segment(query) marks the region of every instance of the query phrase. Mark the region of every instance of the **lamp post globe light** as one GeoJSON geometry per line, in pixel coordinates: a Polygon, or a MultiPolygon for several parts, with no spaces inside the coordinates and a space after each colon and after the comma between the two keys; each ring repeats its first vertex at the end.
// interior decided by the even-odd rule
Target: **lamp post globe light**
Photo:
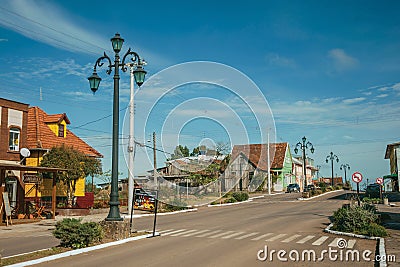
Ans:
{"type": "Polygon", "coordinates": [[[327,156],[326,161],[326,163],[328,163],[330,159],[331,161],[331,168],[332,172],[331,175],[332,173],[331,186],[335,185],[334,184],[334,172],[333,163],[335,159],[337,163],[338,161],[339,163],[339,158],[334,154],[332,153],[334,152],[329,152],[331,153],[327,156]]]}
{"type": "Polygon", "coordinates": [[[305,136],[302,138],[302,142],[298,142],[295,147],[294,151],[297,155],[298,151],[298,147],[302,150],[303,158],[303,168],[304,182],[304,186],[303,191],[306,191],[307,184],[306,169],[306,149],[310,148],[311,153],[314,153],[314,148],[311,142],[307,142],[307,138],[305,136]]]}
{"type": "Polygon", "coordinates": [[[133,51],[129,48],[123,57],[122,62],[120,60],[119,51],[120,53],[124,40],[117,32],[111,40],[112,46],[115,54],[114,65],[105,52],[103,56],[97,59],[96,63],[94,65],[93,74],[88,78],[91,90],[95,93],[100,85],[101,79],[97,74],[96,68],[104,65],[104,60],[109,63],[106,72],[109,76],[114,68],[114,74],[113,78],[114,82],[113,103],[113,121],[112,144],[112,165],[111,184],[110,203],[109,201],[110,209],[106,221],[122,221],[119,210],[119,205],[120,205],[118,193],[118,148],[119,126],[119,79],[120,81],[119,71],[120,67],[123,72],[127,71],[125,60],[131,55],[130,60],[135,64],[136,68],[133,72],[134,77],[137,85],[140,86],[143,84],[146,72],[143,68],[144,62],[137,53],[133,51]]]}
{"type": "Polygon", "coordinates": [[[341,164],[340,169],[340,170],[344,170],[345,178],[345,184],[347,184],[347,170],[350,170],[350,168],[349,164],[345,163],[347,164],[341,164]]]}

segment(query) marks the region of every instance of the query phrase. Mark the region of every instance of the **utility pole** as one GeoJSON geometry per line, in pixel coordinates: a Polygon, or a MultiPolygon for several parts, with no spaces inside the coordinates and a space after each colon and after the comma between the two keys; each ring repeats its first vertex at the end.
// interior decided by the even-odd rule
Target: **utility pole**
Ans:
{"type": "Polygon", "coordinates": [[[157,187],[157,173],[156,175],[157,171],[155,170],[157,170],[156,153],[156,134],[157,133],[153,132],[153,161],[154,159],[153,165],[153,169],[154,183],[157,187]]]}
{"type": "Polygon", "coordinates": [[[128,152],[128,214],[133,214],[132,206],[131,203],[133,202],[134,180],[134,153],[134,64],[127,64],[130,68],[130,94],[129,117],[129,129],[128,152]]]}

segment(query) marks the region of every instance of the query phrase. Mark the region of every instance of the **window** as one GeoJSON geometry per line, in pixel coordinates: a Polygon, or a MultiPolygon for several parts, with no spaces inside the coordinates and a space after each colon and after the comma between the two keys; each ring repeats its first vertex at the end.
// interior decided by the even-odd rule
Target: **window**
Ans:
{"type": "Polygon", "coordinates": [[[64,125],[63,124],[59,124],[58,127],[58,137],[64,137],[64,125]]]}
{"type": "Polygon", "coordinates": [[[16,128],[10,128],[9,143],[9,150],[12,151],[19,151],[20,135],[20,129],[16,128]]]}

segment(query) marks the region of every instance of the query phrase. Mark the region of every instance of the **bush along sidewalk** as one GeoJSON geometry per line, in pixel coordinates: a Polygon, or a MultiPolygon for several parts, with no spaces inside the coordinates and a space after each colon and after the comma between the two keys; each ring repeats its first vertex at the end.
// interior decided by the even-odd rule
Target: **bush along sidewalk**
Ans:
{"type": "Polygon", "coordinates": [[[73,218],[66,218],[61,221],[57,222],[56,228],[53,232],[54,236],[61,241],[60,244],[63,247],[68,247],[74,249],[83,248],[99,242],[103,239],[104,235],[102,227],[97,223],[93,222],[89,222],[81,223],[81,220],[73,218]]]}
{"type": "Polygon", "coordinates": [[[222,198],[222,199],[212,202],[211,205],[215,205],[229,203],[233,203],[245,201],[249,199],[249,195],[247,192],[243,192],[243,191],[241,192],[229,192],[225,195],[222,198]]]}
{"type": "Polygon", "coordinates": [[[334,212],[333,217],[333,225],[331,229],[336,231],[345,232],[364,235],[369,236],[379,237],[383,237],[387,236],[386,230],[380,223],[380,217],[375,206],[370,204],[363,204],[362,206],[354,205],[345,205],[334,212]]]}

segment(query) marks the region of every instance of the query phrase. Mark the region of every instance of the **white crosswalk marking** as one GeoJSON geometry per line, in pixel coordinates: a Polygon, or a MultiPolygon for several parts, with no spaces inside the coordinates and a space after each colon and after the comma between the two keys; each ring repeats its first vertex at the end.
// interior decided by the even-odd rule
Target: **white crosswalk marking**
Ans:
{"type": "Polygon", "coordinates": [[[356,240],[354,239],[350,239],[352,240],[348,240],[347,244],[347,248],[350,249],[352,249],[354,246],[356,242],[356,240]]]}
{"type": "Polygon", "coordinates": [[[210,236],[207,238],[216,238],[229,234],[233,233],[235,231],[225,231],[227,232],[220,233],[216,235],[210,236]]]}
{"type": "Polygon", "coordinates": [[[254,233],[250,233],[243,236],[237,237],[234,239],[240,240],[253,236],[259,234],[259,232],[252,232],[254,233]]]}
{"type": "Polygon", "coordinates": [[[169,232],[163,233],[164,237],[166,235],[169,235],[184,231],[187,229],[179,229],[181,230],[177,230],[169,232]]]}
{"type": "Polygon", "coordinates": [[[278,239],[287,235],[288,234],[280,234],[278,235],[265,240],[266,241],[274,241],[278,239]]]}
{"type": "Polygon", "coordinates": [[[176,234],[170,235],[173,236],[179,236],[185,234],[186,234],[197,231],[198,230],[190,230],[182,232],[176,234]]]}
{"type": "Polygon", "coordinates": [[[307,236],[300,240],[295,243],[302,244],[303,244],[308,241],[315,237],[316,236],[310,235],[308,236],[307,236]]]}
{"type": "Polygon", "coordinates": [[[256,241],[268,236],[273,235],[273,233],[266,233],[268,234],[264,234],[255,238],[254,238],[250,240],[256,241]]]}
{"type": "Polygon", "coordinates": [[[323,236],[321,237],[312,243],[312,245],[318,246],[324,243],[329,237],[327,236],[323,236]]]}
{"type": "Polygon", "coordinates": [[[161,230],[157,232],[162,233],[163,233],[175,230],[173,229],[170,229],[166,230],[161,230]]]}
{"type": "Polygon", "coordinates": [[[343,238],[336,238],[327,246],[333,247],[337,247],[337,245],[338,241],[342,239],[343,238]]]}
{"type": "Polygon", "coordinates": [[[223,230],[217,230],[207,233],[202,234],[197,236],[196,234],[196,237],[205,237],[209,235],[211,235],[215,233],[221,232],[223,230]]]}
{"type": "Polygon", "coordinates": [[[202,231],[192,232],[193,233],[182,235],[185,237],[187,237],[199,234],[210,231],[211,230],[200,230],[202,231]]]}
{"type": "Polygon", "coordinates": [[[228,239],[242,234],[246,232],[237,232],[235,233],[234,233],[230,235],[222,237],[222,239],[228,239]]]}
{"type": "Polygon", "coordinates": [[[302,235],[294,234],[296,235],[294,235],[283,240],[280,242],[288,243],[296,239],[302,235]]]}

